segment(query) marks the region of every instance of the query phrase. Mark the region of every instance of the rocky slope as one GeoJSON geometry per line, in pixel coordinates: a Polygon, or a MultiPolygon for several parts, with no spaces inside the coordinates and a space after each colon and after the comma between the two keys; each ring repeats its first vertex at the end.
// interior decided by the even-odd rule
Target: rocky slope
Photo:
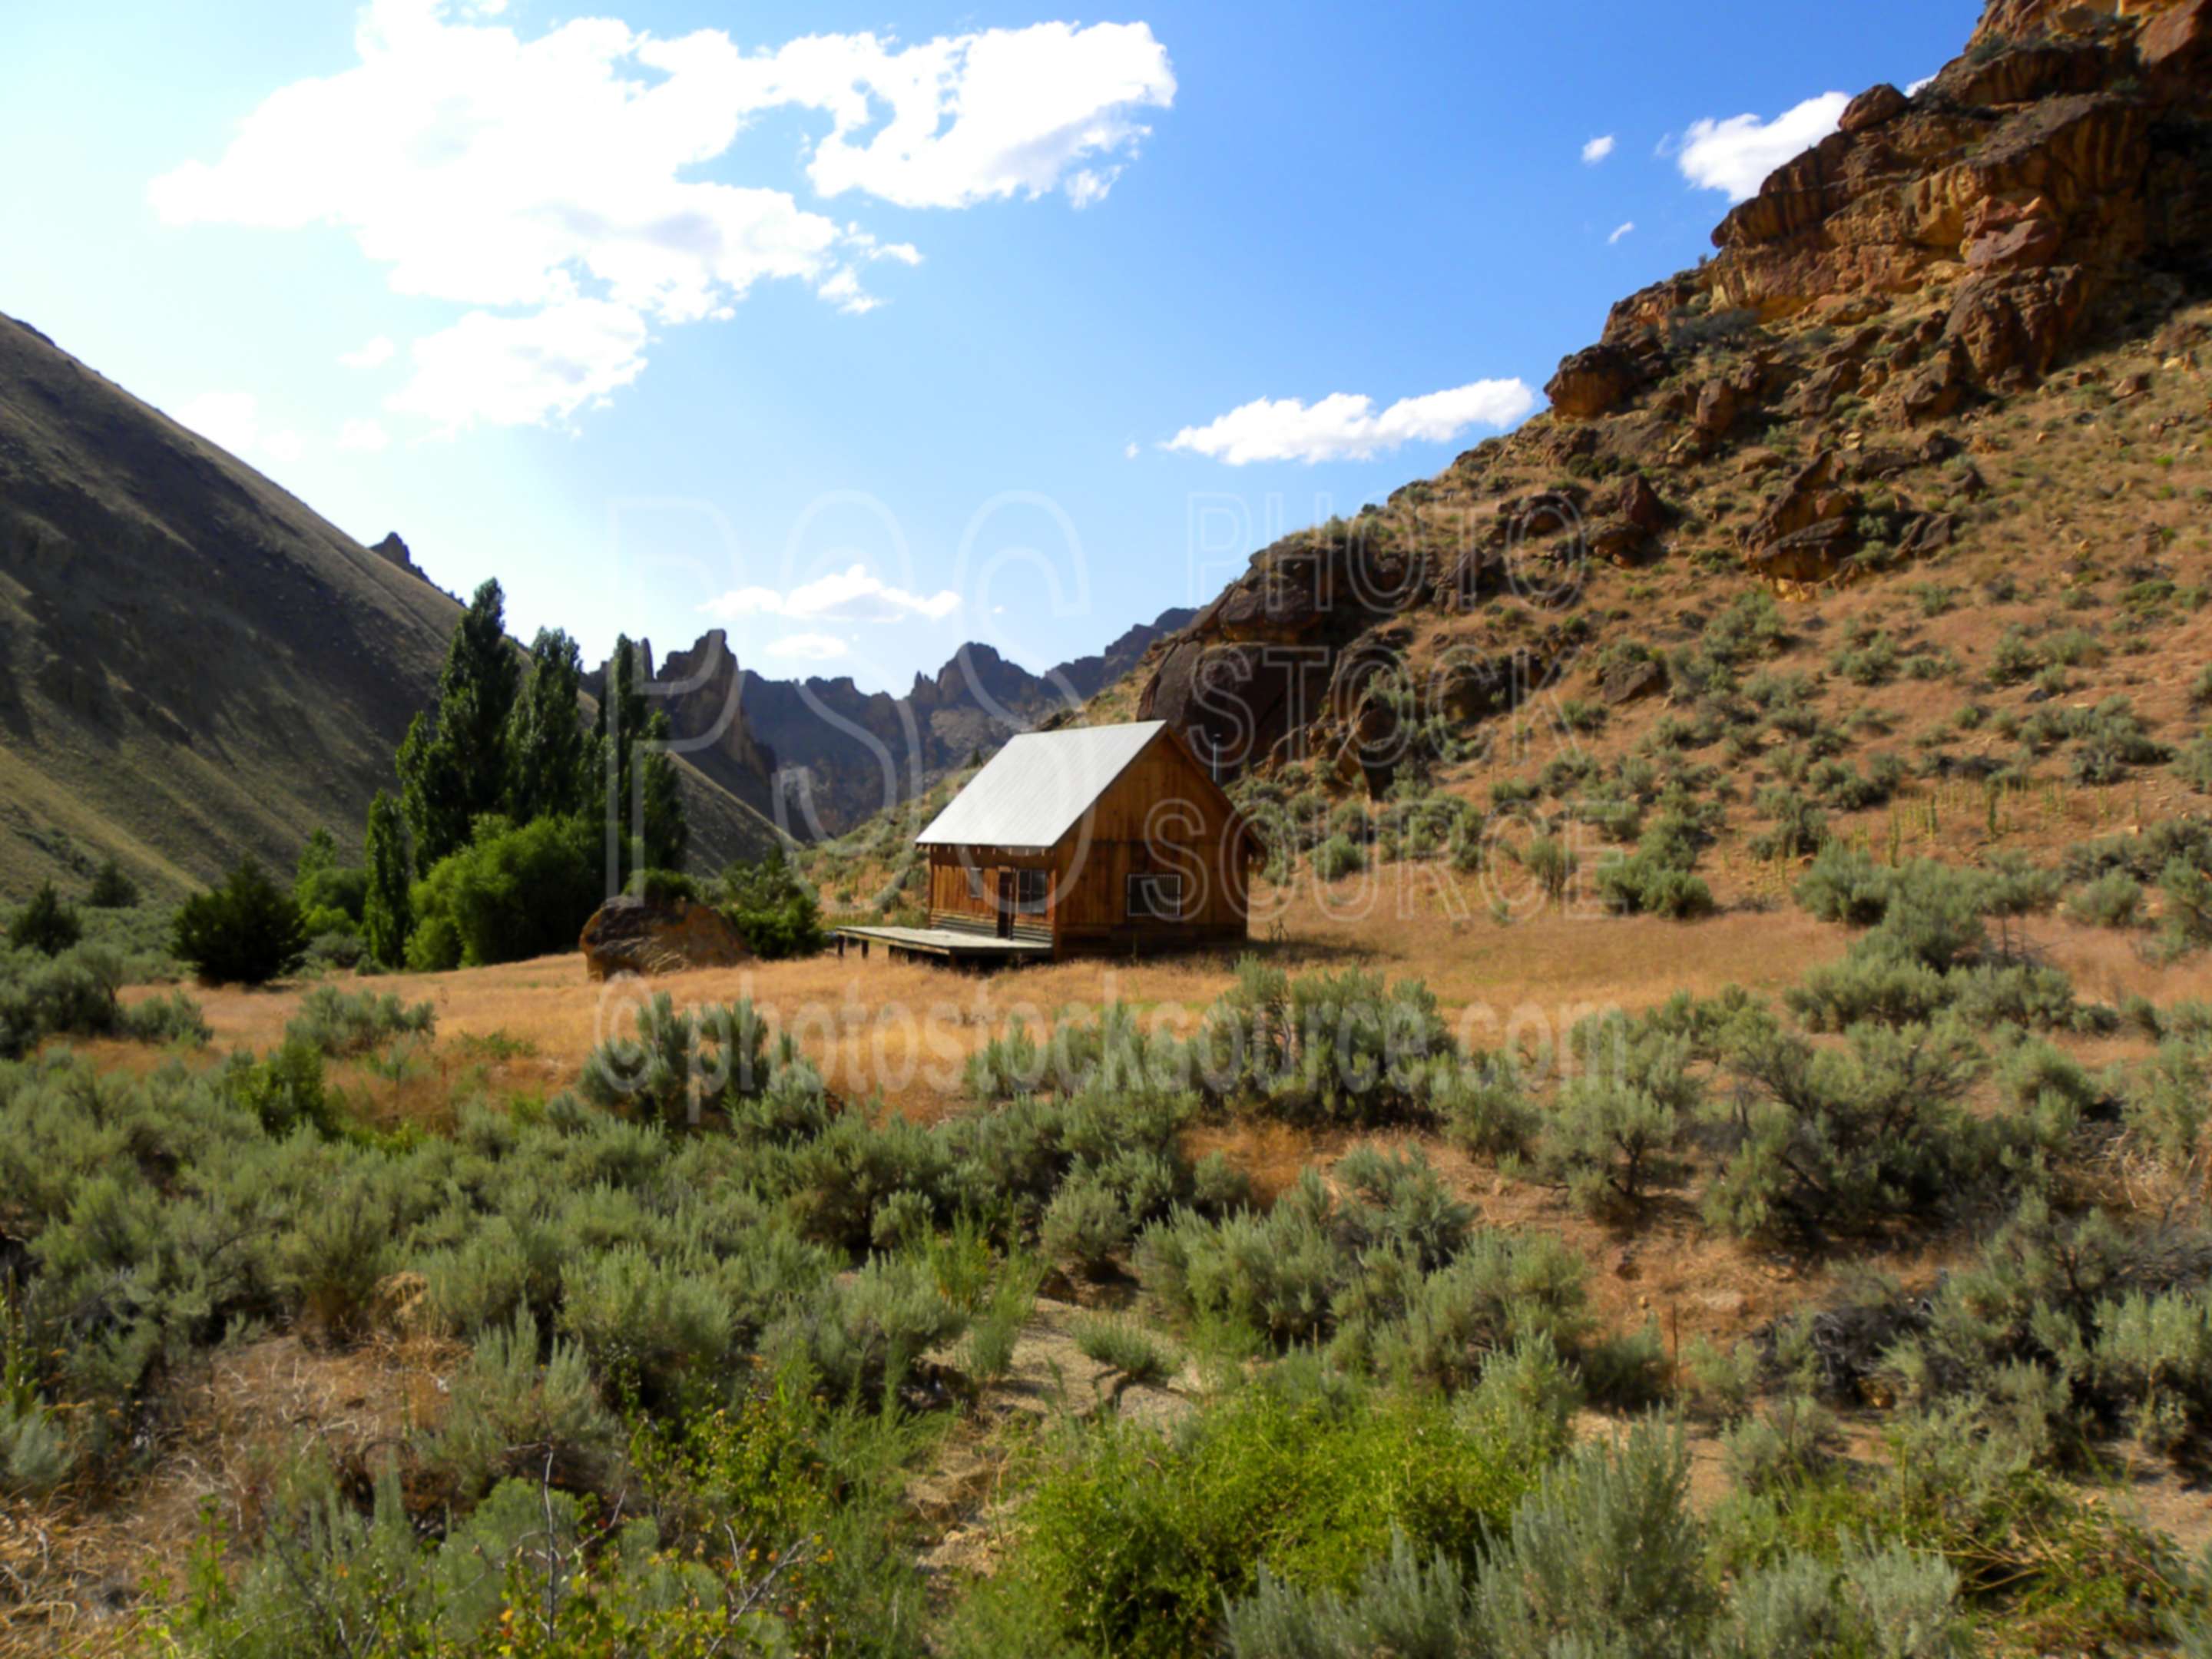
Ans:
{"type": "Polygon", "coordinates": [[[964,644],[934,676],[918,675],[904,696],[861,691],[849,677],[786,681],[765,678],[739,665],[719,629],[658,664],[655,676],[677,731],[696,766],[803,842],[842,834],[875,812],[912,799],[980,752],[987,753],[1016,733],[1069,714],[1131,672],[1155,642],[1190,622],[1195,612],[1178,608],[1128,629],[1102,651],[1035,675],[983,643],[964,644]]]}
{"type": "Polygon", "coordinates": [[[1966,52],[1914,96],[1880,85],[1852,102],[1838,132],[1778,170],[1715,230],[1716,257],[1615,306],[1599,342],[1561,363],[1547,412],[1355,520],[1297,534],[1268,549],[1165,648],[1145,680],[1138,705],[1246,769],[1306,760],[1379,794],[1438,723],[1464,727],[1590,672],[1590,691],[1616,702],[1666,687],[1657,665],[1589,647],[1656,631],[1650,613],[1595,615],[1583,602],[1589,569],[1690,556],[1801,599],[1936,554],[1975,530],[1992,424],[2007,407],[2092,356],[2140,345],[2154,364],[2182,365],[2201,329],[2179,313],[2212,290],[2212,0],[1993,0],[1966,52]]]}
{"type": "MultiPolygon", "coordinates": [[[[356,837],[371,793],[392,781],[392,757],[410,719],[429,696],[459,607],[417,572],[398,536],[367,550],[249,467],[107,381],[27,325],[0,317],[0,895],[15,898],[49,876],[72,884],[111,854],[155,890],[173,893],[210,878],[247,853],[285,866],[319,825],[356,837]]],[[[702,861],[715,861],[767,845],[768,826],[726,789],[693,771],[686,784],[702,861]]]]}

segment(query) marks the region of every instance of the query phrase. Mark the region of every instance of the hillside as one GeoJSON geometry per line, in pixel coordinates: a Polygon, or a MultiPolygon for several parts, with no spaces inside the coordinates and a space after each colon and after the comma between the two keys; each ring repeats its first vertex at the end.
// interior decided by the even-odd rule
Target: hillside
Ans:
{"type": "MultiPolygon", "coordinates": [[[[121,985],[96,944],[1,965],[0,1112],[0,1652],[191,1656],[878,1654],[901,1659],[2000,1659],[2212,1654],[2212,0],[1995,0],[1966,54],[1914,96],[1881,87],[1721,227],[1717,258],[1617,307],[1599,345],[1562,365],[1551,411],[1359,516],[1287,538],[1183,626],[1106,653],[1076,721],[1167,714],[1219,755],[1270,852],[1237,947],[986,971],[816,947],[651,978],[593,981],[572,951],[485,967],[239,986],[121,985]]],[[[830,909],[912,910],[911,833],[963,780],[949,726],[933,782],[799,856],[830,909]]],[[[757,690],[713,638],[661,665],[696,686],[692,731],[757,690]]],[[[750,714],[719,730],[715,763],[755,779],[786,763],[750,714]]],[[[971,652],[957,683],[1022,684],[971,652]]]]}
{"type": "MultiPolygon", "coordinates": [[[[355,838],[374,790],[392,783],[392,757],[410,719],[429,698],[459,606],[417,573],[398,535],[366,549],[257,471],[99,375],[29,326],[0,317],[0,896],[19,896],[50,876],[73,885],[110,855],[156,890],[174,893],[215,876],[248,854],[284,866],[318,826],[355,838]]],[[[771,843],[769,762],[739,717],[723,723],[718,741],[685,757],[684,781],[696,863],[710,870],[771,843]]],[[[756,700],[769,703],[781,687],[762,682],[756,700]]]]}
{"type": "MultiPolygon", "coordinates": [[[[2102,828],[2212,810],[2203,726],[2212,642],[2212,28],[2200,6],[2141,9],[2124,21],[2092,8],[1996,6],[1964,54],[1915,96],[1881,86],[1854,101],[1838,133],[1778,171],[1715,230],[1716,257],[1616,305],[1598,343],[1561,363],[1547,411],[1359,514],[1287,536],[1076,718],[1166,718],[1237,772],[1239,795],[1276,847],[1279,884],[1332,837],[1361,859],[1482,874],[1463,901],[1480,908],[1528,885],[1512,853],[1536,834],[1559,839],[1590,877],[1631,850],[1660,799],[1693,801],[1708,837],[1704,874],[1723,902],[1767,902],[1825,830],[1876,845],[1971,858],[2009,849],[2043,858],[2102,828]]],[[[818,850],[808,868],[833,909],[897,909],[910,872],[905,846],[945,787],[818,850]]]]}

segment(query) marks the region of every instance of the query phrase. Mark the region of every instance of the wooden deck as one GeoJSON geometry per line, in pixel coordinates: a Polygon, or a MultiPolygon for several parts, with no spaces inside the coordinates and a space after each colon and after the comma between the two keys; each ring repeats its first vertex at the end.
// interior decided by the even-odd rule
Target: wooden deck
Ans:
{"type": "Polygon", "coordinates": [[[1051,960],[1054,948],[1048,940],[1000,938],[977,931],[948,928],[842,926],[832,930],[839,956],[844,956],[848,942],[858,945],[864,957],[872,945],[881,946],[892,955],[917,955],[969,963],[1016,963],[1051,960]]]}

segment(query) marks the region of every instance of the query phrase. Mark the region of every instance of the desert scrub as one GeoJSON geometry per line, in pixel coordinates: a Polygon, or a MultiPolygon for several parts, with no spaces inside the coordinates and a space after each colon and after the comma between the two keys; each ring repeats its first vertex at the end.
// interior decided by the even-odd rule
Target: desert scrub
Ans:
{"type": "Polygon", "coordinates": [[[2016,1121],[1987,1124],[1963,1109],[1966,1091],[1985,1067],[1986,1058],[1960,1023],[1852,1025],[1844,1048],[1812,1045],[1759,1009],[1740,1015],[1723,1036],[1726,1069],[1741,1083],[1719,1121],[1724,1159],[1703,1201],[1708,1222],[1737,1236],[1859,1229],[1888,1215],[1915,1212],[1965,1201],[1989,1181],[2004,1179],[2006,1152],[2024,1153],[2033,1140],[2033,1126],[2016,1121]]]}
{"type": "Polygon", "coordinates": [[[181,992],[125,1006],[118,995],[125,973],[123,957],[102,945],[79,945],[51,957],[32,950],[0,951],[0,1059],[20,1059],[49,1036],[122,1037],[147,1042],[204,1045],[210,1033],[198,1004],[181,992]]]}
{"type": "Polygon", "coordinates": [[[428,1001],[407,1007],[395,994],[365,992],[348,994],[327,985],[313,988],[302,1000],[298,1012],[286,1025],[286,1037],[303,1042],[330,1058],[362,1054],[403,1036],[428,1036],[434,1028],[434,1009],[428,1001]]]}
{"type": "MultiPolygon", "coordinates": [[[[1224,1600],[1255,1590],[1262,1559],[1279,1581],[1302,1589],[1346,1591],[1401,1537],[1425,1556],[1440,1550],[1471,1567],[1486,1540],[1499,1532],[1557,1447],[1546,1425],[1519,1419],[1502,1389],[1492,1398],[1478,1390],[1458,1403],[1389,1394],[1304,1397],[1265,1377],[1208,1411],[1166,1449],[1149,1429],[1109,1423],[1050,1453],[1022,1513],[1018,1536],[999,1576],[975,1595],[1018,1607],[1059,1639],[1092,1652],[1174,1656],[1206,1650],[1220,1627],[1224,1600]]],[[[989,1612],[973,1609],[969,1620],[980,1626],[989,1612]]]]}
{"type": "Polygon", "coordinates": [[[2142,925],[2142,886],[2124,870],[2112,870],[2075,890],[2065,901],[2064,910],[2069,918],[2085,925],[2120,929],[2133,928],[2142,925]]]}
{"type": "Polygon", "coordinates": [[[1279,968],[1252,957],[1238,963],[1237,983],[1209,1008],[1194,1045],[1193,1070],[1204,1091],[1232,1109],[1256,1111],[1296,1121],[1369,1125],[1428,1118],[1432,1114],[1415,1088],[1429,1061],[1455,1051],[1433,994],[1419,981],[1386,981],[1356,969],[1290,977],[1279,968]]]}
{"type": "Polygon", "coordinates": [[[1754,857],[1766,860],[1801,856],[1815,852],[1827,835],[1826,813],[1795,789],[1772,786],[1759,792],[1754,801],[1757,810],[1771,821],[1771,826],[1752,838],[1748,848],[1754,857]]]}
{"type": "Polygon", "coordinates": [[[1711,914],[1715,907],[1711,892],[1703,879],[1693,873],[1705,836],[1693,821],[1680,814],[1670,814],[1655,822],[1641,838],[1636,854],[1601,865],[1596,878],[1599,892],[1607,908],[1618,914],[1654,914],[1686,921],[1711,914]]]}

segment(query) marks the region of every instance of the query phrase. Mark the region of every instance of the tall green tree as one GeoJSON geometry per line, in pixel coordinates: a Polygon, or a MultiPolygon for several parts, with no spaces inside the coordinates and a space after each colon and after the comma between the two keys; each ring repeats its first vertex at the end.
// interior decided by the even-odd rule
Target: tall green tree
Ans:
{"type": "Polygon", "coordinates": [[[526,677],[510,716],[506,740],[508,775],[507,812],[515,823],[526,825],[541,817],[576,816],[589,805],[589,751],[580,714],[581,660],[578,646],[564,631],[541,629],[532,645],[526,677]]]}
{"type": "Polygon", "coordinates": [[[475,818],[501,808],[508,787],[507,730],[517,696],[520,672],[505,635],[502,592],[495,579],[479,586],[453,636],[434,703],[412,723],[398,756],[402,808],[413,837],[413,852],[425,870],[466,842],[475,818]]]}
{"type": "Polygon", "coordinates": [[[666,750],[673,731],[665,711],[648,711],[637,646],[625,635],[617,640],[592,736],[594,814],[617,852],[615,878],[624,883],[637,867],[679,869],[689,847],[676,760],[666,750]]]}
{"type": "Polygon", "coordinates": [[[642,798],[641,855],[646,868],[681,870],[687,852],[689,836],[676,761],[666,747],[674,735],[667,712],[657,709],[647,720],[646,733],[647,750],[635,762],[642,798]]]}
{"type": "Polygon", "coordinates": [[[387,793],[380,790],[372,801],[368,819],[365,856],[368,876],[362,911],[362,934],[368,954],[380,966],[396,969],[404,964],[406,944],[413,922],[410,887],[410,872],[405,828],[400,806],[387,793]]]}

